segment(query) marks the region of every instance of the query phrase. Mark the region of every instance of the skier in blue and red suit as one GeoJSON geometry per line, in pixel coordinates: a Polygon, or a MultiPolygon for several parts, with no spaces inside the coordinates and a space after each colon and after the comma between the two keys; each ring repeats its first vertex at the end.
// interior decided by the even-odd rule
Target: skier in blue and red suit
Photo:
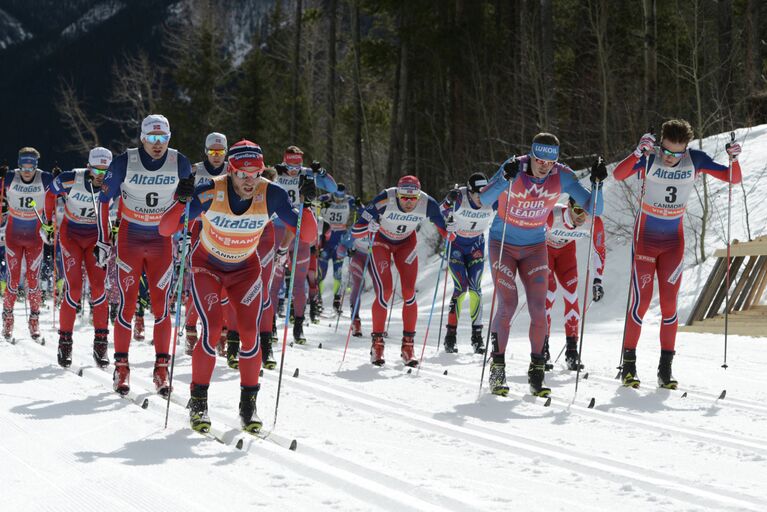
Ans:
{"type": "Polygon", "coordinates": [[[636,348],[641,331],[642,321],[652,299],[654,275],[658,277],[659,297],[662,319],[660,330],[661,355],[658,371],[658,382],[661,387],[675,389],[678,384],[672,375],[671,367],[675,353],[675,340],[678,326],[677,309],[677,297],[681,282],[684,258],[684,234],[683,219],[689,197],[694,188],[695,179],[702,173],[726,182],[741,183],[741,169],[737,159],[742,147],[736,142],[727,144],[726,149],[730,159],[731,167],[715,163],[705,152],[687,148],[693,137],[693,129],[685,120],[669,120],[663,124],[660,145],[655,146],[655,137],[650,133],[643,135],[635,151],[618,164],[612,175],[618,180],[624,180],[636,174],[645,179],[641,210],[635,222],[631,287],[631,297],[623,342],[622,380],[625,386],[638,387],[636,367],[636,348]]]}
{"type": "Polygon", "coordinates": [[[318,199],[323,205],[321,212],[321,216],[324,222],[323,236],[318,260],[319,268],[318,276],[320,293],[322,293],[323,283],[328,271],[329,261],[333,261],[333,291],[334,295],[333,306],[337,313],[341,313],[341,278],[344,258],[346,254],[346,247],[340,243],[342,239],[348,232],[348,224],[355,209],[355,197],[347,194],[344,184],[340,183],[337,190],[332,194],[319,195],[318,199]]]}
{"type": "Polygon", "coordinates": [[[546,397],[551,391],[544,386],[545,357],[544,347],[547,325],[545,305],[548,285],[548,256],[546,244],[546,222],[561,193],[569,194],[590,213],[593,206],[592,194],[596,192],[596,215],[601,214],[603,205],[601,183],[608,174],[601,160],[592,167],[591,178],[594,190],[590,192],[581,185],[572,170],[559,161],[559,139],[550,133],[538,133],[533,140],[530,154],[518,158],[512,157],[504,163],[480,196],[483,205],[496,202],[497,215],[491,226],[489,247],[492,273],[497,295],[496,313],[491,323],[492,359],[489,378],[492,394],[508,395],[505,371],[505,355],[511,321],[518,304],[518,295],[515,280],[518,273],[525,289],[531,322],[529,330],[531,357],[528,373],[531,394],[546,397]]]}

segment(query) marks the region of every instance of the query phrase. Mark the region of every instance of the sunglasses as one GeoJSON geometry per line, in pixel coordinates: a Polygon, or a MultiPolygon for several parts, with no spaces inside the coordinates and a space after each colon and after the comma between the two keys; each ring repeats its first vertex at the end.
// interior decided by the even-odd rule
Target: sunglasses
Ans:
{"type": "Polygon", "coordinates": [[[582,207],[578,206],[572,206],[572,212],[576,215],[580,215],[583,213],[585,213],[585,211],[582,207]]]}
{"type": "Polygon", "coordinates": [[[169,134],[150,134],[145,136],[145,140],[152,144],[162,143],[164,144],[169,142],[170,138],[169,134]]]}
{"type": "Polygon", "coordinates": [[[212,156],[223,156],[225,155],[227,150],[225,149],[207,149],[206,151],[207,155],[212,156]]]}
{"type": "Polygon", "coordinates": [[[420,196],[418,195],[409,195],[399,194],[398,196],[400,200],[407,201],[413,201],[418,200],[420,196]]]}
{"type": "Polygon", "coordinates": [[[686,151],[686,150],[679,152],[673,152],[662,146],[661,145],[661,149],[664,155],[676,158],[681,158],[685,155],[686,151]]]}
{"type": "Polygon", "coordinates": [[[534,159],[539,165],[544,166],[553,165],[558,161],[554,160],[545,160],[535,157],[533,157],[534,159]]]}
{"type": "Polygon", "coordinates": [[[90,169],[92,173],[93,173],[97,175],[102,175],[107,173],[108,169],[108,168],[101,169],[96,167],[91,167],[90,169]]]}
{"type": "Polygon", "coordinates": [[[263,172],[260,170],[250,172],[248,171],[237,169],[233,169],[232,174],[238,178],[242,179],[251,178],[258,178],[263,172]]]}

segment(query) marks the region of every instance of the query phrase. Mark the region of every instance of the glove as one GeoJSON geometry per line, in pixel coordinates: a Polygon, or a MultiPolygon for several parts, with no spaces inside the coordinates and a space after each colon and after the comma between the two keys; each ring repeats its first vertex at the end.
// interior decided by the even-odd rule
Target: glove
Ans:
{"type": "Polygon", "coordinates": [[[0,179],[4,180],[9,169],[8,165],[4,165],[0,166],[0,179]]]}
{"type": "Polygon", "coordinates": [[[447,219],[446,224],[446,231],[451,234],[456,232],[458,229],[458,225],[452,215],[447,219]]]}
{"type": "Polygon", "coordinates": [[[510,159],[505,162],[502,167],[504,174],[504,178],[509,181],[511,181],[515,178],[519,171],[520,165],[519,160],[513,155],[510,159]]]}
{"type": "Polygon", "coordinates": [[[299,192],[304,198],[305,201],[309,202],[315,199],[317,191],[315,183],[313,178],[305,177],[300,187],[299,192]]]}
{"type": "Polygon", "coordinates": [[[726,151],[729,156],[731,161],[736,161],[742,150],[742,148],[740,144],[736,142],[730,142],[725,145],[726,151]]]}
{"type": "Polygon", "coordinates": [[[117,239],[119,231],[119,222],[115,222],[112,226],[110,234],[110,242],[112,242],[117,239]]]}
{"type": "Polygon", "coordinates": [[[355,197],[354,202],[356,207],[358,208],[363,206],[363,202],[361,198],[359,197],[355,197]]]}
{"type": "Polygon", "coordinates": [[[58,165],[54,165],[54,166],[51,170],[51,174],[52,174],[54,178],[58,176],[62,171],[62,170],[58,165]]]}
{"type": "Polygon", "coordinates": [[[188,202],[192,197],[194,193],[195,185],[195,180],[194,176],[188,176],[188,177],[179,179],[176,191],[176,197],[179,202],[184,203],[188,202]]]}
{"type": "Polygon", "coordinates": [[[590,179],[592,184],[598,182],[602,182],[608,177],[606,166],[602,157],[599,157],[592,166],[591,170],[590,179]]]}
{"type": "Polygon", "coordinates": [[[327,171],[323,168],[321,166],[320,162],[315,160],[310,165],[311,170],[317,175],[321,177],[326,175],[327,171]]]}
{"type": "Polygon", "coordinates": [[[603,297],[605,292],[603,287],[601,283],[601,279],[595,278],[593,281],[593,302],[599,302],[603,297]]]}
{"type": "Polygon", "coordinates": [[[356,254],[357,250],[355,246],[353,246],[347,249],[347,253],[349,257],[353,257],[356,254]]]}
{"type": "Polygon", "coordinates": [[[654,150],[656,139],[654,134],[648,132],[643,135],[640,140],[633,154],[638,158],[639,158],[644,154],[651,152],[654,150]]]}
{"type": "Polygon", "coordinates": [[[53,225],[50,221],[49,223],[43,224],[42,225],[39,232],[41,237],[43,241],[46,245],[53,245],[54,239],[54,229],[53,225]]]}
{"type": "Polygon", "coordinates": [[[454,188],[449,191],[447,195],[446,202],[448,206],[452,206],[458,199],[460,195],[458,188],[454,188]]]}
{"type": "Polygon", "coordinates": [[[373,234],[377,233],[380,228],[380,224],[374,219],[371,219],[368,224],[368,229],[369,233],[373,234]]]}
{"type": "Polygon", "coordinates": [[[105,268],[107,265],[111,250],[111,246],[104,242],[99,240],[96,244],[94,251],[94,255],[96,260],[96,264],[101,268],[105,268]]]}
{"type": "Polygon", "coordinates": [[[280,175],[286,174],[288,173],[288,169],[287,165],[283,163],[280,163],[273,166],[276,172],[280,175]]]}

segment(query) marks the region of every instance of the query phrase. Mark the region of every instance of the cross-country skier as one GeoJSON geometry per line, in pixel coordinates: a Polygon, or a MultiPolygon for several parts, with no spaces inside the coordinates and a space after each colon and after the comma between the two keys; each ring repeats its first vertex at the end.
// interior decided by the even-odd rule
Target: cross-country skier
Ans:
{"type": "Polygon", "coordinates": [[[146,272],[154,321],[153,342],[156,354],[153,375],[153,381],[157,392],[166,396],[169,391],[168,374],[171,321],[168,314],[168,305],[174,268],[172,239],[159,236],[158,228],[162,214],[173,203],[175,192],[180,180],[194,181],[189,160],[176,150],[168,147],[171,136],[169,122],[163,115],[151,114],[141,122],[140,147],[131,149],[113,159],[99,195],[101,204],[99,214],[99,238],[96,248],[97,262],[105,266],[112,248],[109,242],[109,214],[110,202],[122,197],[122,219],[116,242],[120,296],[119,312],[114,328],[115,366],[113,387],[119,394],[127,394],[130,390],[128,353],[131,339],[131,323],[135,314],[140,277],[146,272]]]}
{"type": "MultiPolygon", "coordinates": [[[[349,270],[351,277],[349,299],[350,310],[354,312],[356,306],[356,312],[352,321],[352,336],[358,337],[362,337],[361,324],[359,313],[359,296],[363,290],[364,275],[363,277],[364,268],[367,262],[369,251],[370,236],[359,238],[354,238],[350,237],[342,238],[342,242],[346,247],[350,259],[349,266],[349,270]]],[[[357,211],[357,218],[361,217],[366,207],[358,197],[355,203],[357,211]]],[[[353,225],[349,232],[351,236],[353,229],[353,225]]]]}
{"type": "Polygon", "coordinates": [[[39,314],[41,303],[41,292],[39,286],[39,276],[43,253],[43,241],[39,232],[42,225],[39,218],[44,212],[45,196],[53,177],[50,173],[45,172],[38,168],[39,152],[31,147],[24,147],[18,152],[18,169],[8,171],[4,166],[0,171],[0,176],[8,209],[5,227],[7,286],[3,303],[3,335],[6,340],[12,339],[14,322],[13,310],[21,278],[22,262],[26,262],[26,294],[29,305],[29,312],[28,326],[31,337],[36,340],[40,338],[39,321],[39,314]]]}
{"type": "MultiPolygon", "coordinates": [[[[225,291],[236,309],[236,324],[243,344],[238,355],[241,390],[239,412],[243,430],[255,434],[263,425],[256,413],[256,399],[260,387],[261,349],[259,341],[259,321],[266,295],[257,248],[262,231],[272,214],[276,214],[289,229],[295,229],[299,214],[293,209],[286,191],[259,176],[264,168],[261,147],[245,139],[229,148],[227,174],[195,188],[182,179],[176,195],[178,199],[164,215],[161,225],[161,234],[169,236],[179,229],[186,201],[190,201],[190,219],[201,217],[200,234],[192,249],[192,295],[202,323],[200,340],[193,352],[190,412],[191,427],[200,432],[211,428],[207,410],[207,393],[215,363],[215,346],[222,323],[221,297],[225,291]]],[[[306,241],[316,238],[316,223],[312,214],[305,209],[302,218],[300,239],[306,241]]]]}
{"type": "Polygon", "coordinates": [[[416,229],[427,217],[433,222],[442,236],[447,236],[445,221],[438,203],[421,189],[420,182],[416,176],[408,175],[399,179],[397,186],[385,189],[370,203],[353,228],[353,234],[357,239],[371,234],[374,238],[371,260],[368,266],[372,275],[376,295],[372,307],[373,326],[371,352],[371,363],[377,366],[384,365],[384,332],[389,301],[393,298],[391,266],[393,260],[399,272],[403,303],[402,313],[403,329],[401,357],[406,366],[414,367],[419,364],[414,352],[414,339],[418,312],[417,308],[415,286],[418,270],[417,243],[416,229]]]}
{"type": "MultiPolygon", "coordinates": [[[[557,204],[548,216],[546,237],[549,269],[548,290],[546,301],[547,331],[544,347],[546,361],[550,361],[549,338],[551,326],[551,311],[556,298],[557,282],[561,288],[564,304],[565,333],[566,337],[565,359],[568,370],[577,370],[579,357],[578,348],[580,313],[578,298],[578,277],[576,241],[582,238],[589,239],[590,227],[585,210],[571,197],[566,205],[557,204]]],[[[594,218],[593,234],[589,249],[593,251],[592,264],[595,269],[592,285],[593,301],[598,303],[604,295],[602,280],[606,256],[604,225],[600,216],[594,218]]]]}
{"type": "MultiPolygon", "coordinates": [[[[65,297],[59,312],[60,321],[58,355],[58,363],[63,367],[70,367],[72,360],[73,331],[77,308],[81,300],[85,278],[83,265],[89,282],[95,334],[93,348],[93,359],[99,367],[105,367],[110,363],[107,355],[108,311],[104,286],[106,275],[104,268],[96,264],[94,250],[98,237],[96,210],[97,204],[96,199],[112,159],[112,152],[103,147],[96,147],[89,152],[87,168],[81,168],[59,174],[53,181],[46,198],[46,219],[53,219],[56,197],[63,197],[65,202],[64,217],[58,228],[63,264],[63,276],[66,282],[65,297]]],[[[44,227],[46,243],[53,244],[54,226],[50,220],[44,227]]]]}
{"type": "MultiPolygon", "coordinates": [[[[497,202],[497,215],[492,224],[490,232],[490,246],[491,267],[497,295],[497,309],[491,324],[492,358],[489,378],[491,393],[504,396],[508,394],[505,371],[505,355],[511,320],[518,304],[518,294],[515,280],[518,273],[525,289],[531,322],[529,332],[531,347],[531,360],[528,372],[528,380],[532,395],[547,396],[551,390],[544,385],[545,360],[544,345],[547,326],[545,305],[548,279],[548,258],[546,244],[546,220],[561,193],[567,193],[590,212],[592,207],[592,193],[581,186],[572,170],[567,166],[558,162],[560,146],[558,138],[550,133],[540,133],[533,138],[530,154],[518,158],[512,157],[504,163],[480,196],[483,205],[497,202]]],[[[602,161],[592,167],[591,181],[601,183],[608,173],[602,161]]],[[[602,186],[595,185],[596,193],[596,215],[602,214],[602,186]]]]}
{"type": "Polygon", "coordinates": [[[644,178],[641,209],[635,221],[630,303],[623,344],[622,382],[625,386],[639,387],[636,368],[636,350],[644,316],[652,298],[654,277],[657,273],[662,318],[660,333],[661,354],[658,369],[658,385],[664,388],[676,389],[678,383],[672,374],[672,364],[675,353],[675,341],[678,324],[677,311],[677,296],[681,283],[684,258],[684,236],[683,219],[689,197],[694,187],[695,179],[702,173],[726,182],[741,183],[741,169],[737,158],[741,151],[741,145],[733,141],[726,146],[732,168],[731,176],[727,165],[716,164],[705,152],[688,148],[694,132],[687,120],[674,119],[663,123],[660,144],[656,147],[654,134],[647,133],[643,135],[635,151],[618,164],[613,175],[618,180],[624,180],[637,173],[644,178]]]}
{"type": "Polygon", "coordinates": [[[349,226],[355,206],[355,200],[353,196],[346,194],[345,184],[339,183],[336,191],[332,194],[321,195],[318,199],[323,205],[320,215],[323,221],[323,232],[321,249],[319,255],[319,281],[320,293],[322,292],[324,280],[327,274],[329,262],[332,261],[333,269],[333,309],[340,314],[342,308],[341,299],[341,280],[344,258],[346,254],[345,247],[340,242],[343,236],[347,234],[349,226]]]}
{"type": "Polygon", "coordinates": [[[449,268],[453,281],[454,287],[450,303],[444,346],[446,353],[457,353],[457,326],[464,298],[469,297],[469,314],[472,325],[471,345],[475,353],[484,353],[482,314],[482,298],[481,283],[485,260],[485,243],[484,234],[495,216],[493,204],[483,204],[480,199],[480,190],[488,184],[486,176],[481,173],[474,173],[469,178],[466,185],[450,191],[442,204],[443,214],[449,221],[451,217],[456,225],[456,238],[452,241],[449,257],[449,268]]]}

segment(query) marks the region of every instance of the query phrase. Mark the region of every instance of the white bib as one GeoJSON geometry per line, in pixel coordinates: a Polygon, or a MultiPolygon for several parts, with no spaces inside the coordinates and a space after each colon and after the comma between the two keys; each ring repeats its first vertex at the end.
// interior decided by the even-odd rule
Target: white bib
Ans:
{"type": "Polygon", "coordinates": [[[322,210],[321,215],[325,222],[326,222],[330,225],[331,231],[344,231],[347,229],[347,225],[350,214],[350,208],[348,200],[345,199],[342,203],[337,203],[331,200],[331,202],[329,206],[322,210]]]}
{"type": "Polygon", "coordinates": [[[474,209],[470,204],[466,187],[460,187],[461,199],[461,206],[452,214],[457,226],[457,234],[462,237],[469,238],[473,238],[482,235],[487,230],[495,215],[492,205],[484,205],[478,209],[474,209]]]}
{"type": "Polygon", "coordinates": [[[287,174],[279,174],[276,179],[275,183],[285,190],[288,194],[292,206],[297,206],[299,201],[299,184],[301,173],[293,177],[287,174]]]}
{"type": "MultiPolygon", "coordinates": [[[[96,215],[94,207],[94,197],[87,189],[85,184],[86,180],[87,169],[74,169],[75,175],[75,182],[66,196],[64,213],[65,217],[71,221],[81,224],[96,224],[96,215]]],[[[98,196],[97,190],[93,195],[98,196]]]]}
{"type": "Polygon", "coordinates": [[[35,209],[41,216],[44,210],[46,190],[42,180],[42,171],[36,170],[33,180],[28,184],[23,182],[21,177],[20,170],[16,169],[14,177],[7,190],[6,197],[9,214],[18,219],[29,220],[38,218],[35,209]],[[33,202],[36,206],[32,206],[33,202]]]}
{"type": "Polygon", "coordinates": [[[168,149],[165,161],[161,168],[156,171],[149,171],[142,165],[137,148],[130,148],[128,152],[128,161],[125,179],[121,187],[123,206],[123,218],[138,225],[153,226],[158,225],[165,210],[172,204],[178,181],[178,152],[173,149],[168,149]]]}
{"type": "Polygon", "coordinates": [[[661,158],[656,155],[645,182],[644,200],[642,206],[642,210],[645,214],[662,219],[671,219],[680,218],[684,214],[689,197],[693,189],[696,176],[694,167],[688,151],[678,164],[674,167],[663,167],[661,158]]]}
{"type": "Polygon", "coordinates": [[[413,232],[421,223],[426,217],[428,202],[428,196],[422,192],[419,192],[420,197],[416,206],[411,212],[407,213],[403,212],[399,207],[397,201],[397,190],[395,186],[387,189],[388,202],[383,213],[381,214],[379,219],[380,231],[388,238],[392,240],[403,240],[413,232]]]}
{"type": "Polygon", "coordinates": [[[547,229],[546,240],[548,246],[559,249],[574,241],[584,238],[588,240],[590,227],[589,223],[585,223],[580,226],[575,226],[571,220],[566,206],[557,204],[553,212],[553,224],[551,228],[547,229]]]}

